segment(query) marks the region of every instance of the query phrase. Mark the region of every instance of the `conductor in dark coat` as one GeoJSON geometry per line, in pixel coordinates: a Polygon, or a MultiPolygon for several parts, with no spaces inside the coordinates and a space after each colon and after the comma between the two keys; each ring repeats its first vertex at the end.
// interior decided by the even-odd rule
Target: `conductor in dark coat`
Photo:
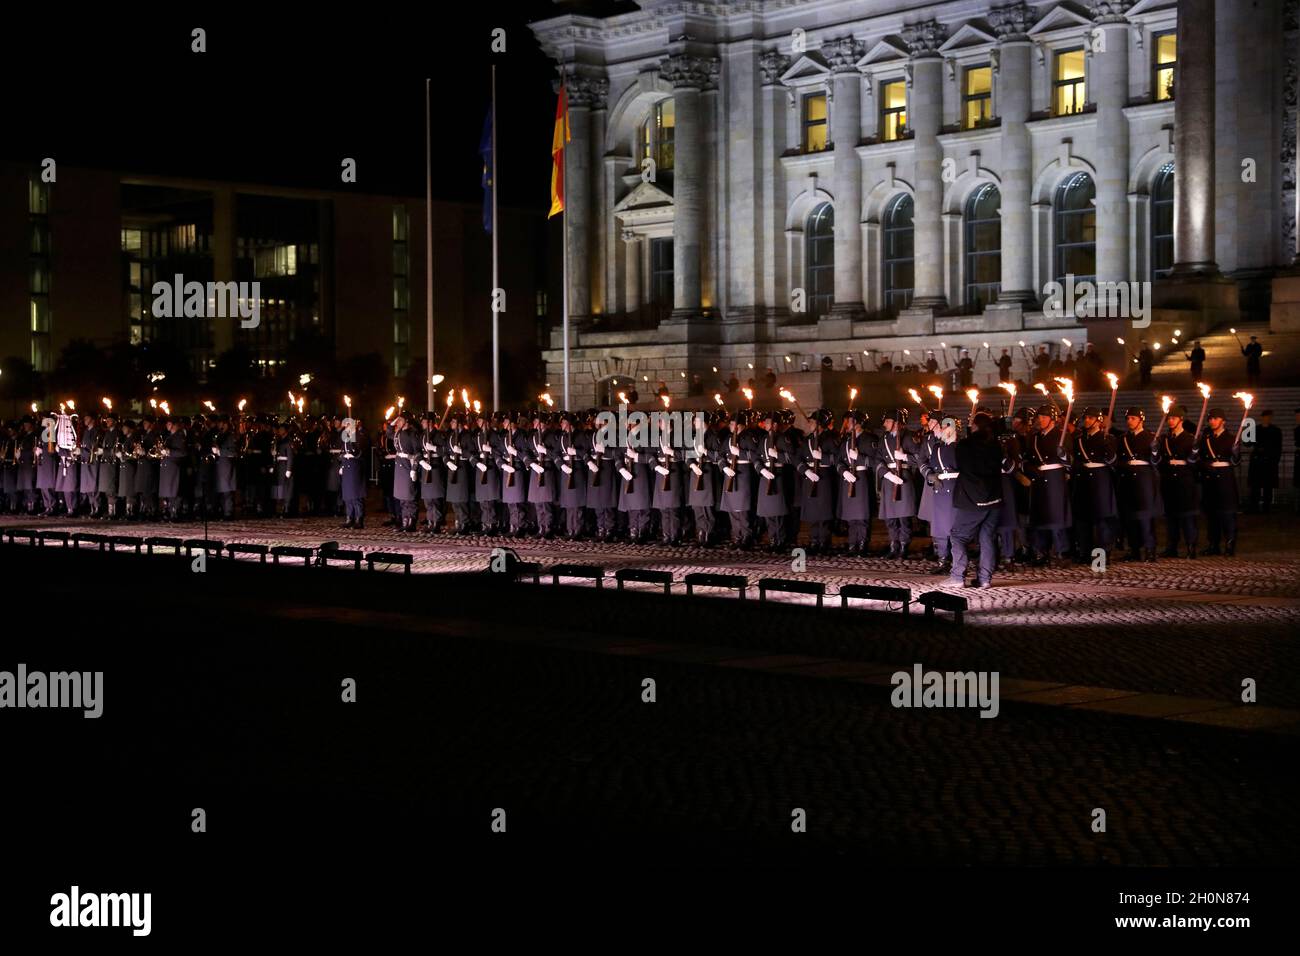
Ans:
{"type": "Polygon", "coordinates": [[[996,546],[1000,505],[1002,500],[1003,448],[993,431],[991,415],[980,410],[974,417],[972,433],[955,444],[957,477],[953,489],[953,522],[950,534],[952,546],[952,567],[950,577],[951,583],[964,585],[968,561],[968,548],[971,541],[979,540],[978,588],[990,588],[997,560],[996,546]]]}

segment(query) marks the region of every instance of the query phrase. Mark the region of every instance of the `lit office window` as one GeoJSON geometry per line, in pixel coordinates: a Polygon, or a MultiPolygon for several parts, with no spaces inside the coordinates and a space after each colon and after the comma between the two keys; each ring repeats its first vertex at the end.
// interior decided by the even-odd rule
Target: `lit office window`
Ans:
{"type": "Polygon", "coordinates": [[[1083,112],[1086,101],[1085,54],[1083,48],[1063,51],[1056,54],[1055,66],[1053,103],[1055,115],[1069,115],[1083,112]]]}
{"type": "Polygon", "coordinates": [[[29,213],[33,215],[46,215],[49,211],[49,184],[33,177],[29,182],[29,213]]]}
{"type": "Polygon", "coordinates": [[[880,128],[882,141],[896,141],[906,134],[906,88],[903,80],[882,83],[880,90],[881,115],[880,128]]]}
{"type": "Polygon", "coordinates": [[[1174,96],[1174,87],[1177,58],[1175,31],[1154,35],[1154,65],[1155,75],[1153,87],[1156,101],[1172,100],[1174,96]]]}
{"type": "Polygon", "coordinates": [[[972,129],[988,124],[992,119],[992,72],[989,66],[967,68],[965,72],[963,94],[963,128],[972,129]]]}
{"type": "Polygon", "coordinates": [[[669,171],[673,170],[674,160],[675,106],[673,99],[666,99],[657,104],[652,110],[639,132],[639,157],[643,159],[648,158],[653,160],[657,171],[669,171]]]}
{"type": "Polygon", "coordinates": [[[803,148],[805,152],[815,152],[825,150],[828,144],[827,109],[827,99],[825,93],[808,94],[803,97],[803,115],[802,119],[803,133],[803,148]]]}

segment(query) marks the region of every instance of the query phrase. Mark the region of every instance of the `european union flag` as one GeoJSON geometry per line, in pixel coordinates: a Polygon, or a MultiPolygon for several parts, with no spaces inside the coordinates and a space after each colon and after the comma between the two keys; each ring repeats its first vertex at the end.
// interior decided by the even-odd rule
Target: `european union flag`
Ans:
{"type": "Polygon", "coordinates": [[[493,167],[492,163],[493,147],[492,138],[493,116],[490,107],[484,123],[479,150],[482,162],[482,178],[481,183],[483,190],[483,225],[485,232],[492,233],[492,213],[493,167]]]}

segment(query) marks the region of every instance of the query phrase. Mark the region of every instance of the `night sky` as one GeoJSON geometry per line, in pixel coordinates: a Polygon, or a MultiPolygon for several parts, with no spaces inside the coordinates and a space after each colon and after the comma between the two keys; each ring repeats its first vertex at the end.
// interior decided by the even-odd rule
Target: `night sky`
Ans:
{"type": "Polygon", "coordinates": [[[562,9],[547,0],[513,0],[509,3],[436,3],[419,10],[376,6],[373,17],[361,8],[281,7],[274,19],[173,13],[147,17],[126,6],[113,19],[7,13],[0,63],[8,104],[0,157],[33,163],[48,155],[70,165],[310,188],[340,188],[340,161],[345,155],[357,159],[360,192],[424,195],[424,77],[433,77],[434,196],[475,202],[481,198],[478,147],[489,98],[489,64],[497,62],[499,158],[502,206],[546,208],[549,204],[550,138],[555,106],[553,65],[541,52],[526,23],[556,15],[562,9]],[[208,30],[208,53],[190,53],[190,30],[197,25],[208,30]],[[490,53],[490,31],[496,26],[507,30],[507,51],[503,56],[490,53]],[[296,21],[288,13],[313,11],[296,21]]]}

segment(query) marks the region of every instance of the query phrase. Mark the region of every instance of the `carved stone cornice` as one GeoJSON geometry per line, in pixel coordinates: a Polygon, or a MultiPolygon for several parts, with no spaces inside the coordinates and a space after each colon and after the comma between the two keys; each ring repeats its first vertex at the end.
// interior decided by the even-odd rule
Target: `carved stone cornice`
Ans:
{"type": "Polygon", "coordinates": [[[764,86],[776,85],[781,77],[789,67],[791,62],[790,58],[775,50],[770,50],[761,54],[759,58],[759,68],[761,72],[762,80],[764,86]]]}
{"type": "Polygon", "coordinates": [[[825,41],[820,48],[821,53],[833,73],[856,72],[858,62],[865,53],[865,43],[849,36],[825,41]]]}
{"type": "Polygon", "coordinates": [[[939,49],[944,41],[946,31],[938,21],[933,19],[908,26],[903,29],[901,36],[908,48],[912,57],[917,58],[939,56],[939,49]]]}
{"type": "Polygon", "coordinates": [[[1019,40],[1028,38],[1028,31],[1033,22],[1033,14],[1027,3],[1020,1],[992,8],[987,19],[995,34],[1002,40],[1019,40]]]}
{"type": "Polygon", "coordinates": [[[704,57],[682,53],[672,55],[661,61],[660,76],[675,88],[706,90],[715,88],[720,67],[719,59],[711,57],[704,57]]]}
{"type": "Polygon", "coordinates": [[[1090,0],[1088,6],[1095,22],[1100,23],[1127,23],[1126,15],[1134,0],[1090,0]]]}

